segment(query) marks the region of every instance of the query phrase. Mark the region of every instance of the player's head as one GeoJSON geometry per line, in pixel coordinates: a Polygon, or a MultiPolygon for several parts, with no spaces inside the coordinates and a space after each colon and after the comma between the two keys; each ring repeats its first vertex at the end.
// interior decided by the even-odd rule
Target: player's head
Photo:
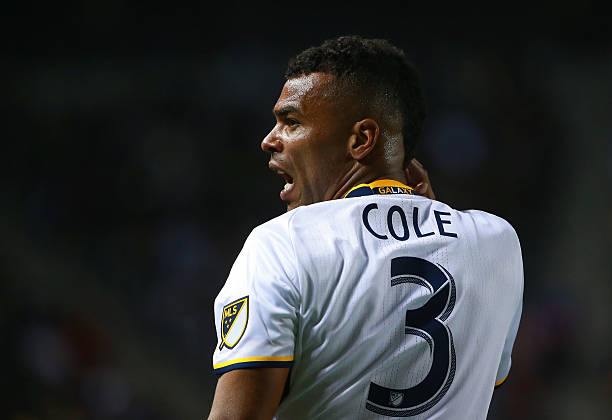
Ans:
{"type": "Polygon", "coordinates": [[[383,175],[390,170],[401,169],[411,158],[422,131],[425,115],[425,105],[418,74],[401,50],[383,39],[365,39],[358,36],[341,36],[305,50],[290,60],[285,75],[287,80],[274,109],[277,123],[262,143],[262,148],[272,155],[270,167],[283,173],[289,187],[280,195],[290,209],[306,204],[332,199],[347,179],[368,171],[383,175]]]}

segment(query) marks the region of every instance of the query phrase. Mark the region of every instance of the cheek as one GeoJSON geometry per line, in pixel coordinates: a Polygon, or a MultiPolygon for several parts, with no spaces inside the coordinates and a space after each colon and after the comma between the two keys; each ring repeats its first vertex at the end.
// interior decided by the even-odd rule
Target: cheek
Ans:
{"type": "Polygon", "coordinates": [[[328,137],[324,139],[314,151],[316,156],[313,156],[314,163],[319,168],[331,174],[341,169],[342,165],[347,157],[347,150],[342,139],[338,136],[334,137],[328,137]]]}
{"type": "Polygon", "coordinates": [[[342,163],[338,161],[337,156],[330,155],[331,150],[321,148],[313,151],[309,154],[308,159],[302,162],[303,185],[306,189],[310,189],[321,192],[327,189],[331,181],[337,178],[342,168],[342,163]]]}
{"type": "Polygon", "coordinates": [[[291,147],[291,159],[297,176],[301,178],[302,185],[315,184],[323,182],[336,175],[341,169],[348,153],[345,147],[343,147],[342,134],[338,133],[331,133],[331,130],[327,131],[323,128],[319,130],[308,130],[304,128],[299,136],[294,137],[293,141],[288,141],[288,146],[291,147]]]}

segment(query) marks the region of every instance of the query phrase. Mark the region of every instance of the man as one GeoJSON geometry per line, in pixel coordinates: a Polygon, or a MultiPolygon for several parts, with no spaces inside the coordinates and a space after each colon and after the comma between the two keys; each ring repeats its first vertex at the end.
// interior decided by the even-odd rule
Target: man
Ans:
{"type": "Polygon", "coordinates": [[[520,246],[513,228],[501,218],[481,211],[458,211],[435,200],[425,171],[411,156],[424,124],[425,108],[418,76],[402,51],[385,41],[349,36],[330,40],[303,52],[289,62],[285,84],[273,111],[277,123],[262,142],[262,149],[271,155],[269,167],[283,177],[285,185],[279,196],[288,203],[288,212],[252,230],[215,303],[215,317],[219,341],[213,357],[214,370],[220,376],[209,419],[361,419],[397,417],[453,419],[485,419],[494,387],[504,381],[510,369],[510,355],[520,319],[523,285],[520,246]]]}

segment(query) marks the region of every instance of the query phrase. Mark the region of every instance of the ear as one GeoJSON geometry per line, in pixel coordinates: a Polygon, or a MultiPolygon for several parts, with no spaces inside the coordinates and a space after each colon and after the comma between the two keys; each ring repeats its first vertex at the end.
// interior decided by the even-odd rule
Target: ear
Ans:
{"type": "Polygon", "coordinates": [[[379,138],[379,127],[377,122],[369,117],[355,123],[353,127],[353,132],[349,142],[349,150],[352,157],[356,160],[362,160],[372,152],[379,138]]]}

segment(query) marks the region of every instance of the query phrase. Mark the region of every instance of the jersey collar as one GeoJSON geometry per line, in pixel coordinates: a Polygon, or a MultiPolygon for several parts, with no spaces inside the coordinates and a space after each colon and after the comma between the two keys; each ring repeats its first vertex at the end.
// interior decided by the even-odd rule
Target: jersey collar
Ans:
{"type": "Polygon", "coordinates": [[[360,184],[350,189],[344,197],[347,198],[379,194],[383,195],[390,194],[407,194],[414,195],[414,189],[401,183],[399,181],[383,179],[384,180],[378,180],[368,184],[360,184]]]}

